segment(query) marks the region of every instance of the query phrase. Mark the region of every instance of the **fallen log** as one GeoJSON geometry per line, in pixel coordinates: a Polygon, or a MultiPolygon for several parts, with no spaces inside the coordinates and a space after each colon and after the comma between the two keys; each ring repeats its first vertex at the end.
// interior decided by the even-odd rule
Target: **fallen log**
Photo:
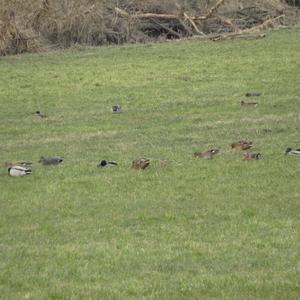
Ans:
{"type": "Polygon", "coordinates": [[[262,38],[266,36],[266,34],[264,33],[260,33],[261,31],[273,26],[275,21],[277,21],[285,17],[285,15],[281,15],[271,19],[267,20],[261,24],[248,29],[242,30],[236,31],[238,32],[233,32],[225,34],[213,35],[209,36],[209,39],[213,41],[217,41],[221,40],[238,38],[245,39],[251,39],[262,38]]]}

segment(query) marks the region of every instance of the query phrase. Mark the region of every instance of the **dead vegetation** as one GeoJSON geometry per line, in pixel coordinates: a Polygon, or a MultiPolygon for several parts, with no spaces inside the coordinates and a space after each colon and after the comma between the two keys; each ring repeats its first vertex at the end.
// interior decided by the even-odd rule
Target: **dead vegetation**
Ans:
{"type": "Polygon", "coordinates": [[[0,0],[0,55],[15,54],[39,51],[50,48],[65,48],[77,44],[99,45],[144,42],[151,40],[176,39],[186,37],[197,37],[215,40],[240,37],[253,38],[263,37],[262,32],[271,27],[296,23],[299,18],[299,1],[295,0],[284,1],[276,0],[258,0],[254,1],[240,0],[182,0],[178,1],[160,0],[143,1],[139,0],[126,1],[112,0],[83,0],[79,1],[71,0],[0,0]]]}
{"type": "Polygon", "coordinates": [[[13,10],[5,10],[2,14],[0,22],[0,55],[13,54],[17,54],[25,52],[32,52],[36,51],[40,49],[40,40],[36,36],[36,34],[31,27],[20,26],[16,18],[15,14],[13,10]]]}

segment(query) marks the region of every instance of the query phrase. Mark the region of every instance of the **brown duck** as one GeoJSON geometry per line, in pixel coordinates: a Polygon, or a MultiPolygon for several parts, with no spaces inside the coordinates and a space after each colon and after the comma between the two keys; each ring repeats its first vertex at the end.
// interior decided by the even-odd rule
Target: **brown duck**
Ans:
{"type": "Polygon", "coordinates": [[[13,168],[11,167],[18,166],[26,168],[30,167],[32,164],[32,162],[31,162],[20,160],[21,161],[9,162],[5,162],[4,165],[6,167],[13,168]]]}
{"type": "Polygon", "coordinates": [[[147,168],[150,164],[150,160],[148,159],[135,159],[137,160],[133,160],[132,164],[132,168],[139,170],[139,169],[143,170],[147,168]]]}
{"type": "Polygon", "coordinates": [[[242,159],[247,160],[260,160],[262,157],[263,156],[259,153],[245,153],[244,156],[244,158],[242,159]]]}
{"type": "Polygon", "coordinates": [[[158,159],[158,164],[161,166],[165,166],[169,165],[173,163],[173,161],[164,159],[160,159],[159,161],[158,159]]]}
{"type": "Polygon", "coordinates": [[[202,152],[196,152],[194,153],[194,157],[200,157],[208,159],[210,159],[219,152],[219,149],[212,149],[202,152]]]}
{"type": "Polygon", "coordinates": [[[240,141],[236,143],[232,143],[231,146],[232,149],[245,150],[250,149],[253,145],[254,144],[250,141],[251,142],[244,141],[240,141]]]}

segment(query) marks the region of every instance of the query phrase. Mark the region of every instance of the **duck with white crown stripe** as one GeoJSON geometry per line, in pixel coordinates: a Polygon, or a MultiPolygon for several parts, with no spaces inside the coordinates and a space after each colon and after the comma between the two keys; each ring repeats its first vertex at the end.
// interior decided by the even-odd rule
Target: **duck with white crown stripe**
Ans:
{"type": "Polygon", "coordinates": [[[194,153],[194,157],[200,157],[208,159],[214,158],[212,157],[219,153],[219,149],[211,149],[206,151],[200,152],[196,152],[194,153]]]}
{"type": "Polygon", "coordinates": [[[117,162],[113,161],[101,160],[99,164],[97,166],[102,168],[106,168],[110,166],[117,166],[118,164],[117,162]]]}
{"type": "Polygon", "coordinates": [[[37,111],[33,114],[36,116],[42,118],[46,118],[46,114],[39,111],[37,111]]]}
{"type": "Polygon", "coordinates": [[[13,166],[9,168],[8,169],[8,175],[14,177],[20,177],[31,174],[32,172],[30,168],[19,166],[13,166]]]}
{"type": "Polygon", "coordinates": [[[120,105],[118,103],[117,105],[113,105],[112,108],[112,112],[115,113],[121,113],[122,111],[122,109],[120,105]]]}
{"type": "Polygon", "coordinates": [[[289,148],[286,149],[285,155],[289,155],[296,156],[300,157],[300,148],[298,149],[294,149],[293,151],[293,149],[289,147],[289,148]]]}

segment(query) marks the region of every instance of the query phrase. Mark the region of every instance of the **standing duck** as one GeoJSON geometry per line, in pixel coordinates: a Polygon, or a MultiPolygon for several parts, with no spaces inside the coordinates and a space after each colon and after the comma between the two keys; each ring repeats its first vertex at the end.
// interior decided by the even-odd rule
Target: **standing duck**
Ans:
{"type": "Polygon", "coordinates": [[[202,152],[196,152],[194,153],[194,157],[200,157],[208,159],[214,158],[212,157],[217,154],[219,151],[219,149],[212,149],[202,152]]]}
{"type": "Polygon", "coordinates": [[[294,149],[293,151],[293,149],[289,147],[289,148],[286,149],[285,155],[290,154],[288,155],[299,156],[300,158],[300,149],[294,149]]]}
{"type": "Polygon", "coordinates": [[[137,169],[137,170],[140,169],[144,170],[145,169],[150,165],[150,160],[148,159],[137,159],[132,162],[132,168],[137,169]]]}
{"type": "Polygon", "coordinates": [[[232,149],[245,150],[250,149],[252,147],[253,143],[250,141],[251,142],[244,141],[240,141],[236,143],[232,143],[231,146],[232,149]]]}
{"type": "Polygon", "coordinates": [[[32,172],[30,168],[28,168],[20,166],[13,166],[8,168],[8,172],[9,176],[16,177],[20,177],[31,174],[31,172],[32,172]]]}

